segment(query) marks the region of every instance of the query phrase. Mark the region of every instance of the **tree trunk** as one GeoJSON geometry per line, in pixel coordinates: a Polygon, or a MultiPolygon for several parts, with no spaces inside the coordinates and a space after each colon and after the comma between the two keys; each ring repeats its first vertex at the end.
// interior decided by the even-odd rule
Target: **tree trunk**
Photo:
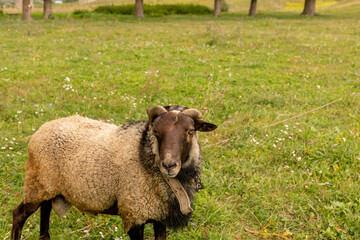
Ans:
{"type": "Polygon", "coordinates": [[[304,9],[301,15],[308,16],[314,16],[316,13],[316,0],[305,0],[304,9]]]}
{"type": "Polygon", "coordinates": [[[135,17],[144,17],[144,11],[143,0],[135,0],[135,17]]]}
{"type": "Polygon", "coordinates": [[[214,3],[214,9],[213,16],[216,17],[220,16],[221,12],[221,0],[215,0],[214,3]]]}
{"type": "Polygon", "coordinates": [[[44,0],[43,18],[45,19],[49,19],[51,17],[52,13],[52,0],[44,0]]]}
{"type": "Polygon", "coordinates": [[[249,15],[247,16],[254,16],[256,15],[257,1],[258,0],[251,0],[250,10],[249,11],[249,15]]]}
{"type": "Polygon", "coordinates": [[[23,0],[22,13],[22,19],[25,20],[31,20],[31,12],[32,6],[30,2],[30,0],[23,0]]]}

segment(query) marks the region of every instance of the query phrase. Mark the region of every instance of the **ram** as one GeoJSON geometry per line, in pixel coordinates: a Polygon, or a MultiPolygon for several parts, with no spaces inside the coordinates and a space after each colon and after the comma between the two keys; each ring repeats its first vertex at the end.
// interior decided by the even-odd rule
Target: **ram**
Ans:
{"type": "Polygon", "coordinates": [[[148,120],[125,124],[118,126],[78,116],[73,116],[52,121],[46,123],[32,136],[28,148],[28,158],[26,164],[26,175],[24,185],[24,200],[13,212],[13,220],[12,239],[20,240],[23,226],[28,217],[40,207],[40,239],[50,239],[49,230],[49,218],[52,208],[61,217],[72,205],[84,212],[116,215],[120,215],[123,220],[124,229],[129,235],[131,239],[143,239],[144,225],[153,222],[155,239],[166,239],[166,228],[176,229],[187,225],[192,213],[192,201],[201,184],[200,180],[201,164],[201,153],[197,131],[211,131],[216,129],[216,125],[203,121],[201,113],[197,110],[175,105],[162,107],[158,106],[148,110],[148,120]]]}

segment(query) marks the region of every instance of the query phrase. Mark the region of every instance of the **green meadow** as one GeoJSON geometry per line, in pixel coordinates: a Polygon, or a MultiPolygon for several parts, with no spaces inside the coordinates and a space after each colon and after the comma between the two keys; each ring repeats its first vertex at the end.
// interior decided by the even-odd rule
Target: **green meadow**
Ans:
{"type": "MultiPolygon", "coordinates": [[[[218,130],[208,133],[199,133],[203,152],[203,165],[202,180],[205,186],[196,196],[193,216],[189,225],[180,231],[169,231],[169,239],[360,239],[360,14],[360,3],[347,1],[318,10],[318,17],[299,17],[301,10],[263,10],[254,18],[246,17],[246,11],[225,13],[220,17],[186,15],[138,18],[130,16],[90,13],[79,16],[68,13],[54,14],[54,19],[43,21],[37,12],[30,22],[21,21],[19,16],[0,15],[0,239],[10,239],[12,211],[22,200],[25,161],[27,157],[27,145],[31,136],[44,122],[76,114],[117,124],[147,118],[146,109],[158,105],[179,104],[199,109],[207,121],[218,125],[218,130]]],[[[50,225],[51,239],[129,239],[123,231],[121,217],[104,215],[92,216],[72,208],[65,218],[60,218],[52,211],[50,225]]],[[[39,211],[28,219],[23,230],[23,239],[31,240],[39,238],[39,211]]],[[[146,239],[153,239],[152,226],[147,226],[145,230],[146,239]]],[[[296,4],[284,4],[284,8],[296,8],[296,4]]],[[[270,7],[270,0],[263,4],[270,7]]]]}

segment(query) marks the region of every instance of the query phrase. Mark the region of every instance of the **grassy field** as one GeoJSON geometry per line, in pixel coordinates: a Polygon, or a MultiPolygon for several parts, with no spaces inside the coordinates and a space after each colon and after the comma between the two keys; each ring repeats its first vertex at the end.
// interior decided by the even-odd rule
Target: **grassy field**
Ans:
{"type": "MultiPolygon", "coordinates": [[[[307,18],[292,12],[265,12],[254,18],[247,18],[244,13],[230,13],[216,19],[209,16],[178,16],[138,19],[128,16],[109,16],[93,14],[81,19],[75,19],[69,14],[59,14],[49,21],[36,19],[28,23],[20,21],[18,17],[0,16],[0,239],[9,239],[12,218],[11,211],[21,202],[27,144],[31,135],[44,123],[53,119],[76,114],[120,124],[127,121],[146,119],[146,109],[159,104],[179,104],[197,108],[203,112],[205,119],[220,126],[215,132],[200,134],[204,158],[202,179],[206,187],[196,197],[194,215],[189,226],[182,230],[170,233],[170,239],[282,239],[360,239],[360,111],[360,5],[349,3],[340,7],[319,11],[319,16],[307,18]]],[[[50,231],[53,239],[113,239],[126,239],[120,217],[85,215],[73,208],[64,219],[52,213],[50,231]]],[[[37,239],[39,234],[39,213],[35,213],[24,226],[24,239],[37,239]]],[[[145,233],[147,239],[152,239],[152,229],[148,226],[145,233]]]]}

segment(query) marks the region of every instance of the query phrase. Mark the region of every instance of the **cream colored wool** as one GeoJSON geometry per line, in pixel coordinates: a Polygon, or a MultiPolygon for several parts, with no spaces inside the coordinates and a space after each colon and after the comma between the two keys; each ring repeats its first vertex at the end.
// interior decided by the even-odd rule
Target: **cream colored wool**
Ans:
{"type": "MultiPolygon", "coordinates": [[[[143,224],[147,219],[162,220],[168,215],[168,199],[174,195],[161,175],[151,175],[144,169],[139,157],[140,140],[147,123],[145,121],[130,125],[124,131],[122,127],[78,116],[72,116],[46,123],[32,136],[28,149],[29,156],[26,164],[25,191],[24,203],[39,203],[45,200],[49,200],[61,195],[71,204],[80,210],[87,212],[101,212],[111,207],[117,201],[118,214],[122,217],[126,233],[134,224],[143,224]]],[[[61,207],[61,203],[54,207],[55,211],[61,207]]],[[[54,206],[58,201],[53,201],[54,206]]]]}

